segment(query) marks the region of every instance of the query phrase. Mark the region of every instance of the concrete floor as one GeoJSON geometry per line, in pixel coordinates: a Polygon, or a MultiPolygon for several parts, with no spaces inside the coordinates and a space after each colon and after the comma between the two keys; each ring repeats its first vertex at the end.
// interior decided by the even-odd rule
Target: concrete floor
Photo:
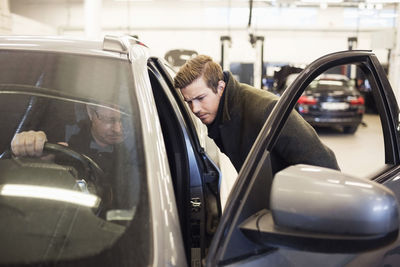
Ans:
{"type": "MultiPolygon", "coordinates": [[[[318,134],[323,142],[334,151],[342,172],[355,176],[368,179],[368,175],[373,173],[384,165],[384,152],[382,131],[378,115],[365,114],[363,118],[363,122],[354,134],[343,134],[340,128],[323,128],[317,129],[318,134]]],[[[230,191],[237,177],[237,173],[227,157],[223,154],[219,152],[219,159],[223,178],[221,182],[221,197],[222,207],[224,207],[230,191]]]]}
{"type": "Polygon", "coordinates": [[[355,134],[343,134],[340,129],[334,129],[330,128],[322,129],[316,129],[323,142],[335,152],[341,171],[362,178],[367,178],[369,174],[374,172],[384,165],[384,148],[382,130],[379,117],[378,115],[369,114],[365,114],[363,118],[363,124],[359,126],[359,127],[355,134]]]}

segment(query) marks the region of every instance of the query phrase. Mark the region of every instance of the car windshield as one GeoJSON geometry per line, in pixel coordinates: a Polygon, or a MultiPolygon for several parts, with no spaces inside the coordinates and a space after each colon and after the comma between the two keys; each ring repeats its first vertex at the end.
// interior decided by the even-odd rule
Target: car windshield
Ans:
{"type": "Polygon", "coordinates": [[[312,81],[308,87],[307,86],[307,90],[313,91],[316,92],[316,91],[320,92],[347,91],[354,91],[354,86],[352,86],[351,82],[347,80],[323,79],[317,79],[313,81],[312,81]]]}
{"type": "Polygon", "coordinates": [[[65,266],[124,266],[129,262],[147,266],[150,256],[150,222],[141,136],[141,127],[131,65],[128,60],[72,54],[34,51],[0,51],[0,106],[1,137],[0,142],[0,222],[1,250],[0,265],[7,265],[55,263],[65,266]],[[10,152],[12,139],[18,133],[34,133],[44,131],[48,140],[40,157],[16,156],[10,152]]]}

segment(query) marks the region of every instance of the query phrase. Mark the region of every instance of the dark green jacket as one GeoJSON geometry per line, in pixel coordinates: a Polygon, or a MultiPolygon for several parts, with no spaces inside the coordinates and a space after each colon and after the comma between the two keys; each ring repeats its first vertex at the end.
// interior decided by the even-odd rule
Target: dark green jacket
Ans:
{"type": "MultiPolygon", "coordinates": [[[[210,126],[209,129],[209,136],[215,140],[221,151],[227,155],[238,172],[242,166],[254,142],[278,98],[270,92],[252,87],[246,84],[240,83],[234,78],[230,72],[224,73],[227,81],[223,96],[221,99],[220,106],[216,120],[211,127],[217,130],[218,134],[210,134],[210,126]]],[[[321,141],[314,130],[296,111],[292,111],[286,124],[277,141],[271,154],[272,168],[274,173],[290,165],[299,164],[308,164],[335,169],[339,169],[334,153],[326,146],[321,141]]]]}

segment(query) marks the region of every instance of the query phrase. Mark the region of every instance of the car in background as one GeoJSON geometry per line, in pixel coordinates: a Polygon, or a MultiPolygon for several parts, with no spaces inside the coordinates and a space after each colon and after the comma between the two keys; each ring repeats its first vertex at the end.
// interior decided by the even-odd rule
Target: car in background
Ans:
{"type": "MultiPolygon", "coordinates": [[[[354,84],[347,76],[339,74],[322,74],[310,83],[298,101],[296,109],[308,123],[315,127],[341,127],[344,133],[355,133],[362,120],[365,111],[364,100],[359,91],[355,88],[354,84]]],[[[290,74],[287,80],[289,85],[298,75],[297,74],[290,74]]]]}
{"type": "Polygon", "coordinates": [[[189,109],[179,92],[173,86],[172,79],[163,60],[149,56],[149,49],[138,40],[128,36],[106,36],[103,41],[88,41],[57,37],[4,36],[0,38],[0,136],[0,252],[0,266],[268,266],[305,266],[332,265],[365,266],[373,259],[377,266],[398,262],[399,205],[396,198],[400,198],[400,136],[397,130],[399,110],[392,90],[376,57],[370,52],[351,51],[328,55],[310,64],[287,89],[273,109],[238,175],[223,214],[220,207],[219,196],[220,172],[201,145],[189,109]],[[270,153],[286,121],[309,82],[331,66],[351,63],[363,65],[377,101],[385,139],[385,166],[370,180],[352,177],[338,171],[307,165],[291,166],[272,176],[270,153]],[[104,177],[101,162],[96,162],[76,147],[59,145],[60,141],[67,142],[88,123],[88,110],[101,107],[119,113],[121,120],[107,120],[108,125],[122,125],[125,137],[113,159],[116,169],[113,175],[104,177]],[[44,148],[56,158],[47,161],[36,157],[16,157],[10,153],[10,142],[15,134],[31,130],[43,130],[49,139],[44,148]]]}

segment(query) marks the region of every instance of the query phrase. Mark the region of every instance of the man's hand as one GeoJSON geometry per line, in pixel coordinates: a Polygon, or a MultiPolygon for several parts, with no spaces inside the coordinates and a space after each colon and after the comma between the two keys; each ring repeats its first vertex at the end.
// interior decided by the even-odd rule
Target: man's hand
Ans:
{"type": "Polygon", "coordinates": [[[47,140],[46,134],[42,131],[25,131],[27,132],[22,132],[15,135],[11,143],[11,150],[15,156],[33,156],[38,157],[42,156],[43,150],[44,145],[47,140]]]}

